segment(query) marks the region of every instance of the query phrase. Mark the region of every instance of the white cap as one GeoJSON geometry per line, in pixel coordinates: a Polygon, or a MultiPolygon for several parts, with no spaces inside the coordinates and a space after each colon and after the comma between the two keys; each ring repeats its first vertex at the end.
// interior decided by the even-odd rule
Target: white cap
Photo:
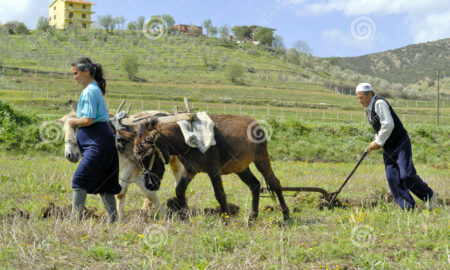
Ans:
{"type": "Polygon", "coordinates": [[[374,91],[372,87],[369,83],[360,83],[356,88],[356,92],[367,92],[374,91]]]}

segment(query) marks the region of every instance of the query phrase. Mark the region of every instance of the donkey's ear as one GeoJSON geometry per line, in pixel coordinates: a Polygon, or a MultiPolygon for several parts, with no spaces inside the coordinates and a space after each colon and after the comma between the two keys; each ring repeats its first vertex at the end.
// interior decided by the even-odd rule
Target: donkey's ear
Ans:
{"type": "Polygon", "coordinates": [[[117,130],[120,135],[125,139],[129,141],[133,141],[135,138],[137,134],[135,133],[137,132],[131,132],[123,130],[117,130]]]}
{"type": "Polygon", "coordinates": [[[77,108],[77,102],[73,100],[70,99],[67,104],[69,105],[72,111],[72,112],[76,112],[77,108]]]}

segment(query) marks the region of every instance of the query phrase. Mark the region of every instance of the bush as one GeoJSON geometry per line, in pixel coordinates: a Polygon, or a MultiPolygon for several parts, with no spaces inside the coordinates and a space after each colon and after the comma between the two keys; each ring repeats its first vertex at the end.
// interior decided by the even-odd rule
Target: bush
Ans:
{"type": "Polygon", "coordinates": [[[15,32],[19,34],[27,34],[29,31],[25,24],[21,22],[19,23],[18,23],[15,29],[15,32]]]}
{"type": "Polygon", "coordinates": [[[137,57],[131,54],[130,54],[123,56],[121,63],[122,66],[126,72],[129,80],[132,80],[136,78],[136,74],[138,73],[139,69],[139,63],[137,57]]]}
{"type": "Polygon", "coordinates": [[[231,62],[233,63],[228,64],[226,69],[226,73],[227,75],[230,79],[232,83],[237,83],[242,76],[243,76],[243,72],[244,68],[240,63],[236,62],[231,62]]]}
{"type": "Polygon", "coordinates": [[[21,152],[29,152],[35,150],[56,153],[61,151],[63,142],[62,137],[62,130],[57,130],[58,134],[57,139],[51,142],[44,142],[41,137],[40,130],[43,124],[33,115],[29,115],[19,112],[13,110],[7,102],[0,101],[0,149],[8,151],[14,150],[18,150],[21,152]]]}
{"type": "Polygon", "coordinates": [[[49,23],[48,18],[44,17],[40,17],[37,24],[36,29],[37,30],[44,32],[48,30],[50,26],[49,27],[49,23]]]}

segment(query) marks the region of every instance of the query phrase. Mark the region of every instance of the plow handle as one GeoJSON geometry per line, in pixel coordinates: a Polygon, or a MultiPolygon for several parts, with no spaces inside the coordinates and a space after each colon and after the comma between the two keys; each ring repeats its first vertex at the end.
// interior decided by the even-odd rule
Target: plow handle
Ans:
{"type": "Polygon", "coordinates": [[[329,202],[329,205],[331,205],[335,199],[339,194],[343,188],[349,180],[361,163],[366,156],[367,156],[368,152],[366,150],[362,155],[358,162],[346,179],[342,184],[338,190],[334,193],[334,195],[329,202]]]}

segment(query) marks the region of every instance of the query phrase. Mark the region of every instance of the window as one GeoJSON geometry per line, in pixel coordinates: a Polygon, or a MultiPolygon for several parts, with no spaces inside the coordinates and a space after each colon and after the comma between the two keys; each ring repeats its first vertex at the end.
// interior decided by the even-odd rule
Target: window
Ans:
{"type": "Polygon", "coordinates": [[[69,26],[72,26],[73,24],[73,22],[69,22],[69,26]]]}
{"type": "Polygon", "coordinates": [[[54,6],[54,10],[56,10],[56,6],[54,6]]]}
{"type": "Polygon", "coordinates": [[[73,7],[73,4],[71,3],[68,5],[71,7],[73,7]]]}
{"type": "Polygon", "coordinates": [[[56,15],[54,15],[54,20],[56,20],[56,15]]]}
{"type": "Polygon", "coordinates": [[[69,12],[69,18],[73,18],[73,12],[69,12]]]}
{"type": "Polygon", "coordinates": [[[82,5],[82,9],[86,9],[86,5],[82,5]]]}
{"type": "Polygon", "coordinates": [[[86,14],[82,14],[82,18],[86,18],[86,14]]]}
{"type": "Polygon", "coordinates": [[[84,22],[82,25],[83,28],[87,28],[87,26],[84,22]]]}

